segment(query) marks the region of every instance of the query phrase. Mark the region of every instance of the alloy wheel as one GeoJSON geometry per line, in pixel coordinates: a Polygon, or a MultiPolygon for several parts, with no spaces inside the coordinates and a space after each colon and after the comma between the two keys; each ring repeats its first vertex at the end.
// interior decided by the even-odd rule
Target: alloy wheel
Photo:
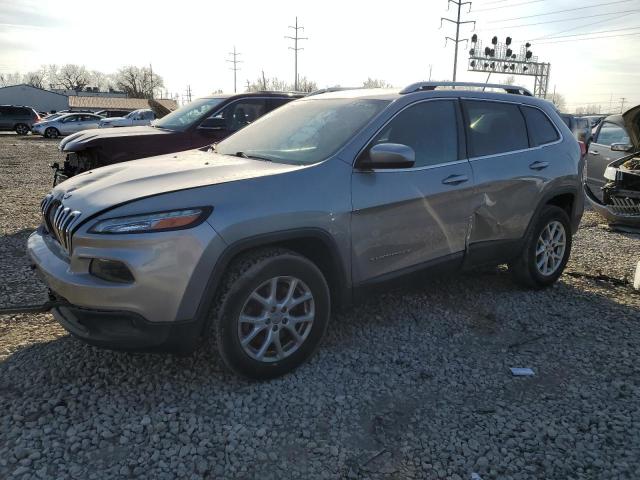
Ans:
{"type": "Polygon", "coordinates": [[[549,276],[554,274],[558,269],[562,263],[566,248],[566,232],[562,223],[554,219],[546,225],[539,237],[536,246],[535,258],[537,270],[544,276],[549,276]]]}
{"type": "Polygon", "coordinates": [[[238,320],[238,338],[245,353],[255,360],[267,363],[279,361],[288,357],[298,350],[304,343],[311,331],[315,316],[315,304],[313,294],[307,285],[300,279],[290,276],[279,276],[266,281],[253,291],[245,302],[238,320]]]}

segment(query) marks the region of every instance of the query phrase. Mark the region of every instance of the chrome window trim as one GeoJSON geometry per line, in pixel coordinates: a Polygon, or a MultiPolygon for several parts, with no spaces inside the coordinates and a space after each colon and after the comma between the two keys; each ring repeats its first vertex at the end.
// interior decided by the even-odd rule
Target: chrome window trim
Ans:
{"type": "MultiPolygon", "coordinates": [[[[519,102],[503,100],[499,100],[480,98],[465,98],[463,100],[480,101],[511,104],[518,106],[523,106],[537,109],[543,113],[551,123],[559,137],[556,141],[533,147],[528,147],[524,149],[512,150],[493,154],[468,157],[469,162],[506,155],[536,150],[561,143],[564,139],[561,131],[560,131],[555,123],[543,109],[537,106],[519,102]]],[[[526,118],[522,114],[525,127],[527,127],[526,118]]]]}
{"type": "MultiPolygon", "coordinates": [[[[417,167],[390,169],[375,169],[361,170],[356,168],[355,164],[358,158],[369,145],[372,140],[392,121],[401,113],[405,110],[418,104],[433,101],[447,101],[454,102],[459,100],[459,97],[439,97],[437,98],[430,98],[420,99],[406,105],[399,110],[369,137],[362,148],[357,153],[352,164],[352,168],[359,173],[369,173],[373,172],[386,173],[417,171],[431,169],[444,166],[464,163],[468,162],[468,158],[436,164],[417,167]]],[[[456,136],[459,143],[460,139],[457,136],[458,132],[458,128],[456,124],[456,136]]]]}

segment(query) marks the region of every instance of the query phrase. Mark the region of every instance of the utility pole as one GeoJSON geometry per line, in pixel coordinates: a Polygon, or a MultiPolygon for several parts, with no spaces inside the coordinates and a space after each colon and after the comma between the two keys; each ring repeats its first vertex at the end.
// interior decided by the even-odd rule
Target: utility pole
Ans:
{"type": "Polygon", "coordinates": [[[265,90],[266,92],[267,88],[266,78],[265,76],[263,68],[262,70],[262,74],[263,90],[265,90]]]}
{"type": "Polygon", "coordinates": [[[294,50],[294,72],[295,76],[294,85],[294,90],[297,91],[298,89],[298,51],[303,50],[303,48],[298,48],[298,41],[303,40],[308,40],[308,37],[299,37],[299,30],[304,30],[304,27],[298,25],[298,19],[296,15],[295,22],[295,26],[289,26],[288,28],[294,29],[295,33],[294,37],[289,36],[285,36],[285,39],[289,39],[294,40],[294,47],[289,47],[289,49],[294,50]]]}
{"type": "Polygon", "coordinates": [[[153,74],[152,65],[150,62],[150,81],[151,95],[151,99],[155,98],[154,97],[153,92],[153,74]]]}
{"type": "Polygon", "coordinates": [[[236,59],[241,54],[236,52],[236,48],[234,44],[233,51],[228,54],[233,56],[233,59],[229,59],[225,61],[232,63],[233,63],[233,67],[231,69],[234,73],[234,93],[238,92],[237,91],[237,72],[239,69],[237,66],[238,63],[242,63],[242,61],[236,59]]]}
{"type": "Polygon", "coordinates": [[[191,88],[189,84],[187,87],[186,95],[188,103],[192,102],[191,101],[191,88]]]}
{"type": "Polygon", "coordinates": [[[448,36],[445,37],[445,48],[448,40],[450,40],[455,43],[453,70],[453,81],[456,82],[458,50],[458,46],[460,42],[467,42],[467,39],[459,40],[460,26],[462,24],[473,23],[475,28],[475,21],[461,21],[461,9],[463,5],[469,5],[469,13],[471,9],[472,1],[452,0],[448,0],[447,7],[451,3],[457,5],[457,20],[448,19],[448,18],[441,17],[441,23],[440,28],[442,28],[442,22],[446,20],[447,21],[456,24],[456,34],[455,39],[448,36]]]}
{"type": "Polygon", "coordinates": [[[432,66],[434,65],[430,64],[429,65],[429,76],[428,80],[431,81],[432,73],[432,66]]]}
{"type": "Polygon", "coordinates": [[[624,113],[624,105],[626,101],[626,97],[622,97],[621,99],[620,97],[621,105],[621,112],[620,112],[621,114],[624,113]]]}

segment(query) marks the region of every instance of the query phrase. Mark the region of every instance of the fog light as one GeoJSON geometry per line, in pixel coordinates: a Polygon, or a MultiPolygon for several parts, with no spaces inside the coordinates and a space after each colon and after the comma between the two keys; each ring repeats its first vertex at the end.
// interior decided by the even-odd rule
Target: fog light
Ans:
{"type": "Polygon", "coordinates": [[[112,282],[121,283],[133,283],[134,279],[132,274],[128,267],[123,263],[119,261],[96,258],[91,260],[89,271],[91,274],[101,279],[112,282]]]}

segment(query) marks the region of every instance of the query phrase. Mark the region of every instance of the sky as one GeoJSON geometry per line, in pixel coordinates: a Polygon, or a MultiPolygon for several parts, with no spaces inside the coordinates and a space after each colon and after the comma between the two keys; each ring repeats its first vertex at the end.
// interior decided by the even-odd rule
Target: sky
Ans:
{"type": "MultiPolygon", "coordinates": [[[[296,16],[308,40],[300,41],[299,74],[315,81],[320,86],[360,86],[368,77],[382,79],[398,87],[430,78],[443,81],[452,79],[454,45],[444,37],[455,37],[455,24],[444,21],[441,28],[441,17],[456,19],[457,5],[442,0],[375,2],[325,0],[321,2],[281,1],[134,1],[0,0],[0,73],[33,70],[44,64],[82,63],[88,68],[112,73],[123,65],[152,65],[155,73],[161,74],[171,95],[184,95],[189,84],[195,98],[218,90],[233,91],[233,75],[228,60],[234,45],[239,53],[238,90],[262,75],[294,81],[294,64],[291,36],[296,16]]],[[[487,44],[495,34],[502,41],[509,35],[517,49],[528,40],[538,60],[551,63],[549,96],[555,91],[565,97],[568,111],[597,102],[604,110],[620,111],[623,96],[626,106],[640,104],[640,0],[476,0],[463,7],[461,19],[477,22],[460,26],[460,39],[469,38],[474,33],[487,44]]],[[[468,44],[460,43],[457,81],[486,81],[486,74],[467,71],[468,44]]],[[[533,77],[516,77],[515,83],[533,89],[533,77]]],[[[490,82],[505,80],[507,76],[494,74],[490,82]]]]}

